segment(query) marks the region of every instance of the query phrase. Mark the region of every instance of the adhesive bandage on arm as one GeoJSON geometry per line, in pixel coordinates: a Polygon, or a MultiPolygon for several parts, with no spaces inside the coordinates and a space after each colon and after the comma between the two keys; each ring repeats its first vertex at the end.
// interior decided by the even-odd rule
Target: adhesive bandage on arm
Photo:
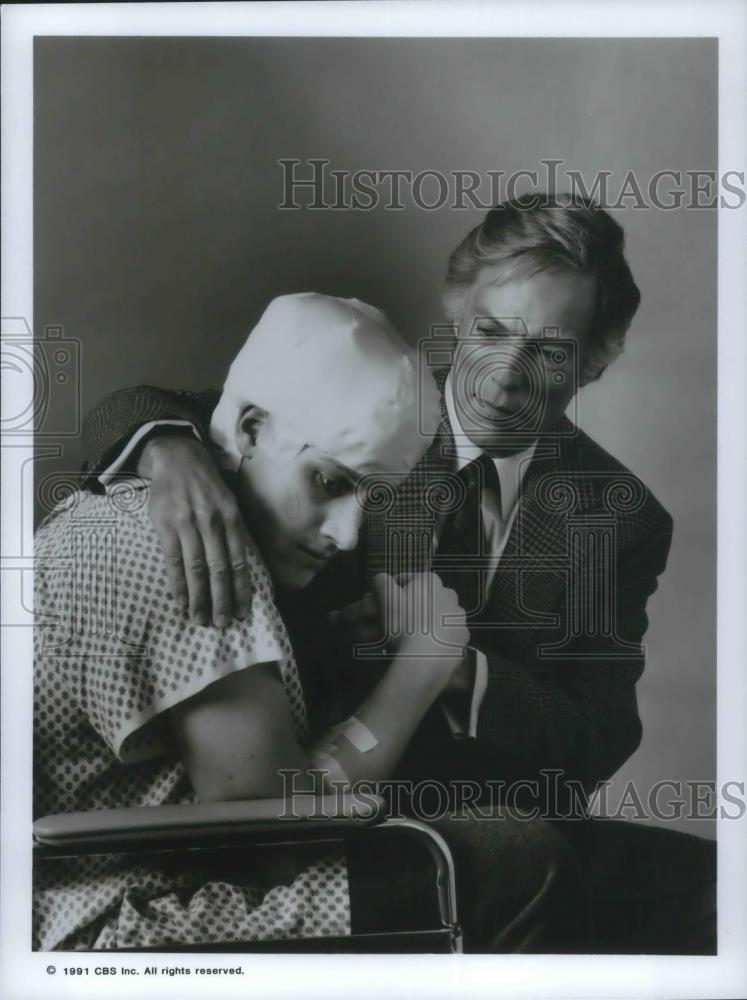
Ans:
{"type": "Polygon", "coordinates": [[[363,723],[355,716],[352,716],[337,728],[338,733],[345,736],[352,745],[361,753],[366,753],[374,749],[379,745],[379,741],[367,726],[363,723]]]}
{"type": "Polygon", "coordinates": [[[355,716],[351,717],[332,727],[323,734],[311,752],[310,759],[313,769],[326,773],[325,782],[330,783],[342,782],[350,785],[348,776],[337,758],[340,737],[344,736],[359,753],[366,753],[378,746],[379,742],[370,729],[355,716]]]}

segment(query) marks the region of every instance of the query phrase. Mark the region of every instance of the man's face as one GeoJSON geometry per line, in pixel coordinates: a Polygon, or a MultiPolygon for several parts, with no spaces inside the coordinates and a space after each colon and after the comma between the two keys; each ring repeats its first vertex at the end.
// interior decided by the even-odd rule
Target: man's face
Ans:
{"type": "Polygon", "coordinates": [[[495,458],[519,452],[557,423],[578,389],[578,375],[587,349],[595,308],[595,278],[569,271],[515,277],[495,283],[501,274],[498,267],[485,267],[469,292],[459,324],[459,333],[452,371],[452,392],[460,423],[472,442],[495,458]]]}
{"type": "Polygon", "coordinates": [[[251,527],[252,535],[262,554],[274,583],[282,587],[296,589],[305,587],[339,550],[350,550],[356,546],[362,515],[362,511],[355,495],[355,475],[318,450],[308,446],[293,458],[279,460],[262,448],[262,432],[250,459],[242,462],[241,477],[242,501],[251,527]]]}

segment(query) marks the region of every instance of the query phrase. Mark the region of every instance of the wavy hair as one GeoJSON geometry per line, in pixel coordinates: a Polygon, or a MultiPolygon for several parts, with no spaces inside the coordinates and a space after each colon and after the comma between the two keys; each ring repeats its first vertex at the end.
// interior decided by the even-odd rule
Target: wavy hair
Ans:
{"type": "Polygon", "coordinates": [[[589,346],[581,372],[581,385],[598,378],[610,362],[622,352],[626,333],[638,308],[641,296],[624,255],[625,239],[623,229],[607,212],[588,199],[566,195],[533,194],[506,201],[489,211],[482,223],[473,229],[450,255],[445,282],[444,304],[448,318],[457,325],[469,292],[483,267],[504,264],[512,275],[518,271],[526,276],[548,271],[557,272],[567,270],[594,276],[596,283],[596,305],[589,346]]]}

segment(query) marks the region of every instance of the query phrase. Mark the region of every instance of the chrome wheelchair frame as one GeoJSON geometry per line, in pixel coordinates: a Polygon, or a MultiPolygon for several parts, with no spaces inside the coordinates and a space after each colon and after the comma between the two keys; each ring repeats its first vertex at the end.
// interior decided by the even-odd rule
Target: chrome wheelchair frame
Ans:
{"type": "Polygon", "coordinates": [[[376,839],[382,832],[414,840],[428,852],[435,868],[434,895],[439,917],[439,927],[375,933],[353,933],[346,937],[297,938],[267,941],[172,944],[136,949],[145,952],[290,952],[363,953],[462,952],[462,933],[458,922],[454,863],[449,847],[441,835],[422,822],[407,818],[386,818],[384,801],[380,797],[347,795],[304,796],[293,802],[293,814],[288,813],[288,803],[281,799],[207,803],[119,809],[59,814],[37,819],[33,829],[35,866],[65,858],[112,854],[154,857],[182,852],[220,852],[306,844],[345,844],[362,835],[376,839]]]}

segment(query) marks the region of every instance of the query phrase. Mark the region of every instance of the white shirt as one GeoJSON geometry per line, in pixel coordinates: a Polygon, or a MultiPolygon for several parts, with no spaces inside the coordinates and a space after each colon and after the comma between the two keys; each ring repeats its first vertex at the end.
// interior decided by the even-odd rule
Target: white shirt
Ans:
{"type": "MultiPolygon", "coordinates": [[[[521,484],[536,447],[536,440],[527,449],[514,455],[492,459],[498,475],[500,486],[500,512],[497,508],[497,499],[492,492],[484,491],[481,506],[481,510],[487,538],[487,546],[494,560],[484,579],[486,590],[490,587],[494,578],[498,561],[504,550],[516,516],[521,484]]],[[[478,715],[487,686],[487,658],[481,651],[473,649],[475,667],[467,726],[460,721],[465,715],[464,706],[452,704],[448,698],[444,699],[444,712],[454,735],[476,736],[478,715]]],[[[460,424],[454,403],[451,373],[448,374],[444,390],[447,415],[455,441],[457,472],[482,455],[481,449],[470,441],[460,424]]],[[[434,542],[437,551],[437,537],[434,542]]]]}
{"type": "MultiPolygon", "coordinates": [[[[516,515],[521,484],[536,448],[536,440],[526,449],[514,455],[492,459],[498,475],[501,495],[500,512],[497,508],[494,497],[490,492],[484,493],[481,508],[490,552],[493,557],[500,557],[505,547],[516,515]]],[[[450,425],[455,441],[457,472],[482,455],[482,450],[470,441],[460,425],[453,398],[452,379],[449,373],[445,387],[445,402],[450,425]]],[[[495,571],[495,566],[485,583],[488,589],[492,581],[495,571]]]]}

